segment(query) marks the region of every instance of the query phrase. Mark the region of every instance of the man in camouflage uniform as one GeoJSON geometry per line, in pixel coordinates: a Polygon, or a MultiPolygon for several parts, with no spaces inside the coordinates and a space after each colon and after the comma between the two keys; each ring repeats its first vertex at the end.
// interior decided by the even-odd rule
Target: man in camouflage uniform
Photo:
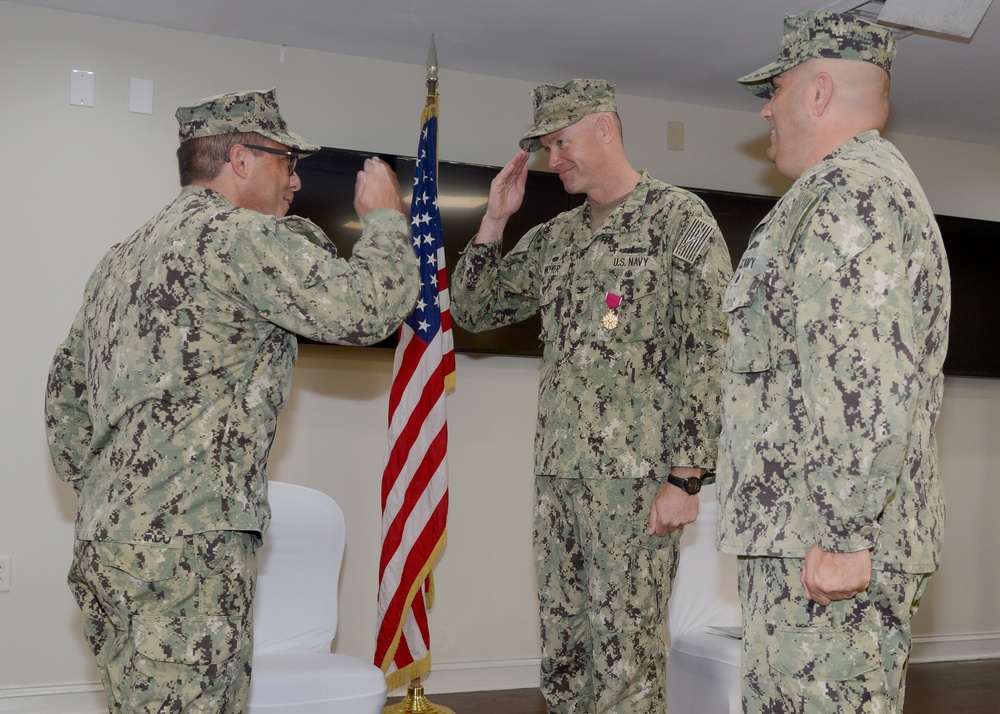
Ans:
{"type": "Polygon", "coordinates": [[[365,229],[350,261],[338,258],[331,242],[315,224],[286,213],[300,184],[295,161],[319,148],[287,130],[272,90],[221,95],[178,110],[181,193],[132,237],[109,250],[88,281],[82,308],[51,366],[46,397],[46,426],[57,475],[73,484],[78,496],[75,549],[69,582],[85,616],[85,635],[97,659],[111,712],[243,712],[251,673],[253,595],[257,571],[256,550],[268,525],[266,463],[279,413],[288,397],[297,333],[319,341],[365,344],[384,338],[413,309],[418,289],[418,271],[394,174],[381,162],[371,159],[359,175],[354,203],[365,229]]]}
{"type": "Polygon", "coordinates": [[[929,205],[909,165],[879,133],[887,117],[890,64],[896,49],[890,30],[846,16],[812,11],[785,18],[783,45],[776,61],[738,81],[768,101],[760,114],[771,126],[770,160],[794,184],[755,230],[724,299],[729,321],[718,472],[720,548],[737,555],[744,620],[743,700],[745,712],[902,712],[912,616],[930,576],[938,566],[945,512],[933,433],[941,404],[950,301],[950,279],[941,237],[929,205]]]}
{"type": "Polygon", "coordinates": [[[612,86],[601,80],[575,80],[540,86],[533,91],[535,124],[521,141],[522,151],[496,176],[480,231],[456,267],[452,287],[452,316],[474,332],[513,323],[540,311],[544,348],[535,449],[536,499],[534,538],[542,640],[542,686],[550,712],[664,713],[665,646],[662,639],[668,598],[677,564],[680,528],[697,517],[701,471],[714,468],[718,431],[718,403],[724,323],[720,300],[732,270],[728,250],[713,217],[700,198],[634,170],[625,154],[612,86]],[[503,227],[523,200],[529,153],[542,147],[568,192],[587,194],[585,204],[529,231],[508,255],[501,257],[503,227]]]}

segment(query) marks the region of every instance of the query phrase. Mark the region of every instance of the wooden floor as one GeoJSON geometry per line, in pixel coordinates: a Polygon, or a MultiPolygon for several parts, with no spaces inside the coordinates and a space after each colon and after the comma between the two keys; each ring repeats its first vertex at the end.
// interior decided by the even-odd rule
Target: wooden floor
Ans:
{"type": "MultiPolygon", "coordinates": [[[[1000,711],[1000,660],[979,660],[968,662],[931,663],[911,665],[908,677],[904,714],[994,714],[1000,711]]],[[[545,702],[537,688],[486,692],[430,695],[428,699],[432,705],[451,708],[456,714],[546,714],[545,702]]],[[[398,703],[401,699],[397,697],[389,700],[390,704],[398,703]]]]}

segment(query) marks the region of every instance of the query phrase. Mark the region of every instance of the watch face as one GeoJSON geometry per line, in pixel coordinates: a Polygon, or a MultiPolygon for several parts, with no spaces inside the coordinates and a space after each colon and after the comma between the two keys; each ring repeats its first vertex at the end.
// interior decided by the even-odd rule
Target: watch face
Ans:
{"type": "Polygon", "coordinates": [[[700,479],[690,478],[686,480],[685,488],[686,492],[692,495],[699,493],[701,489],[701,483],[700,479]]]}

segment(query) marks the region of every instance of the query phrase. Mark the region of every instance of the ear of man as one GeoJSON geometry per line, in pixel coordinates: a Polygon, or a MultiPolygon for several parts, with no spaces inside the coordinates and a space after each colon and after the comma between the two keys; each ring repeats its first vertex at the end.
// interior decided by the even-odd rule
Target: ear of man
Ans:
{"type": "Polygon", "coordinates": [[[827,112],[830,107],[834,97],[835,86],[836,84],[832,75],[825,71],[820,71],[813,77],[813,87],[814,91],[810,105],[811,112],[816,116],[821,116],[827,112]]]}
{"type": "Polygon", "coordinates": [[[250,170],[247,164],[247,155],[249,151],[246,147],[240,144],[236,144],[230,149],[228,165],[233,172],[240,178],[245,179],[249,176],[250,170]]]}
{"type": "Polygon", "coordinates": [[[819,59],[811,61],[815,64],[816,72],[812,79],[814,92],[809,95],[812,102],[811,106],[816,116],[833,114],[840,122],[850,124],[855,133],[868,129],[881,129],[888,115],[888,76],[882,68],[870,63],[854,60],[832,59],[819,59]]]}
{"type": "Polygon", "coordinates": [[[613,118],[610,113],[601,113],[596,116],[595,125],[595,129],[603,143],[609,144],[614,141],[616,132],[613,118]]]}

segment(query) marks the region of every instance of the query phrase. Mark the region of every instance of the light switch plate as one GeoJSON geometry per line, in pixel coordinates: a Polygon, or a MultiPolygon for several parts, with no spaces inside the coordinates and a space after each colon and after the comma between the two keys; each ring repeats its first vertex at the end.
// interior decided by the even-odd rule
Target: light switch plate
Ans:
{"type": "Polygon", "coordinates": [[[130,78],[129,112],[150,115],[153,113],[153,80],[130,78]]]}
{"type": "Polygon", "coordinates": [[[95,73],[91,71],[79,70],[71,70],[70,89],[70,104],[76,106],[95,107],[95,73]]]}

